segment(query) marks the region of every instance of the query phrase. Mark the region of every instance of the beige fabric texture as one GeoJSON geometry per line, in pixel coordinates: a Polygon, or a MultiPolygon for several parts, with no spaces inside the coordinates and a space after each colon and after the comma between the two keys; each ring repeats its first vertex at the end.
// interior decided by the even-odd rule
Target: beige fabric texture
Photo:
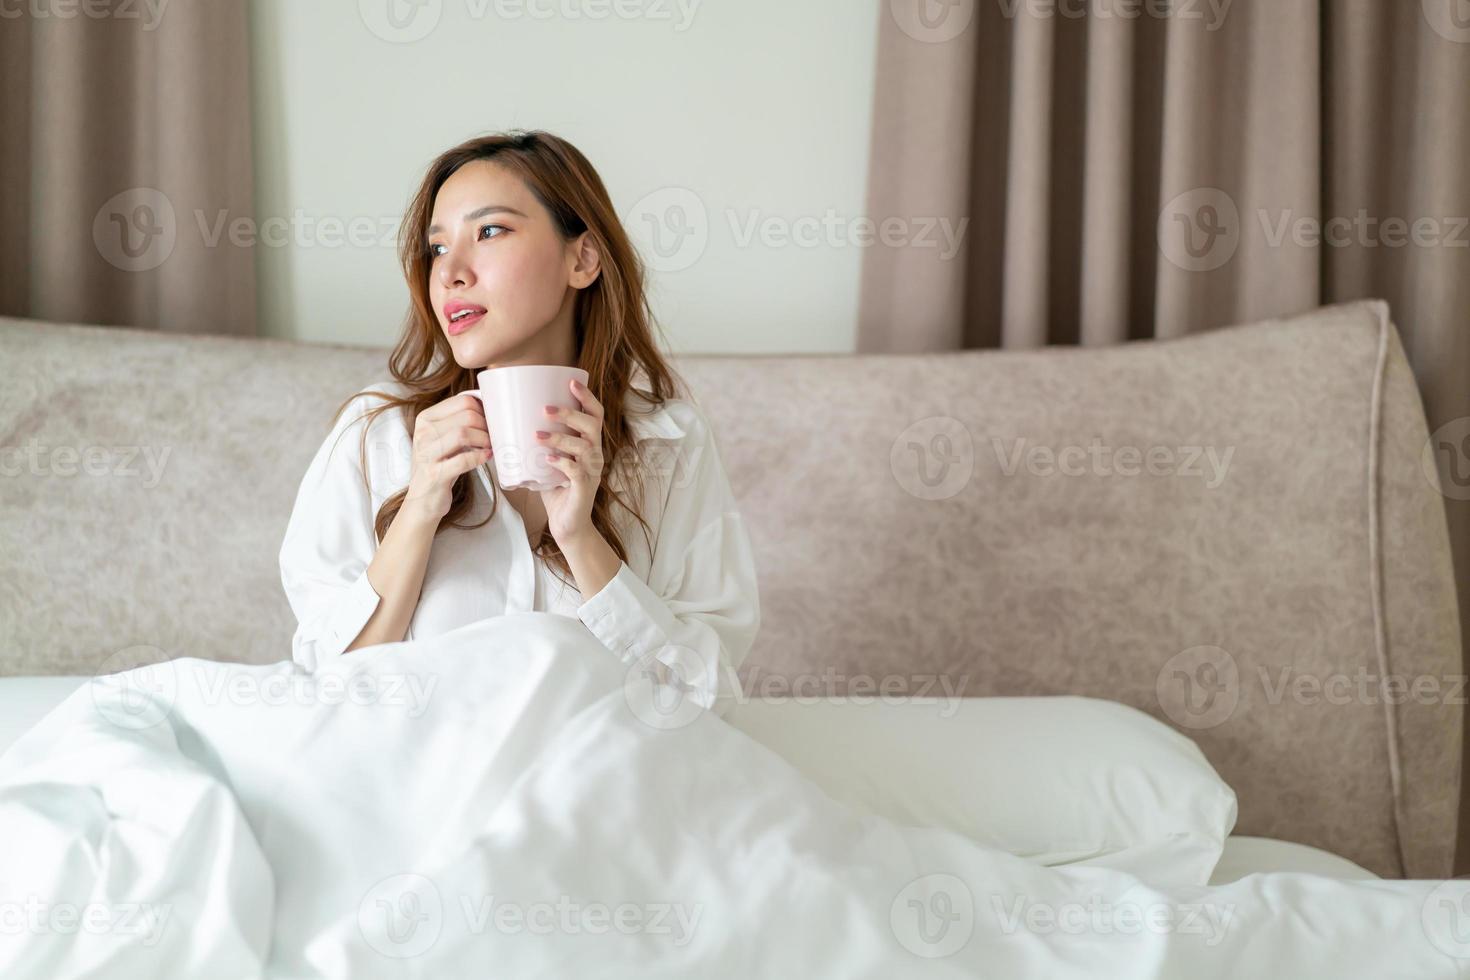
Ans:
{"type": "MultiPolygon", "coordinates": [[[[1427,435],[1421,401],[1383,304],[1329,308],[1301,318],[1102,349],[847,356],[683,357],[675,362],[707,414],[752,539],[760,575],[763,628],[741,674],[752,693],[1035,695],[1082,694],[1131,703],[1191,735],[1240,797],[1238,832],[1321,846],[1385,876],[1448,877],[1454,840],[1462,707],[1448,698],[1391,705],[1371,692],[1342,703],[1273,693],[1280,677],[1449,677],[1458,673],[1459,630],[1441,497],[1419,463],[1427,435]],[[1109,461],[1074,475],[1024,461],[1008,475],[1005,464],[1020,441],[1057,451],[1099,443],[1130,469],[1120,450],[1163,447],[1175,462],[1125,476],[1109,461]],[[1193,713],[1175,669],[1200,646],[1220,648],[1239,671],[1233,711],[1193,713]],[[1214,448],[1229,466],[1185,465],[1189,446],[1214,448]]],[[[288,658],[293,621],[280,585],[276,555],[298,484],[340,401],[386,374],[386,351],[0,320],[0,465],[0,674],[84,673],[179,655],[262,663],[288,658]]]]}
{"type": "Polygon", "coordinates": [[[255,252],[246,239],[231,242],[231,223],[254,218],[248,11],[247,3],[174,0],[161,4],[89,3],[11,4],[0,29],[0,220],[0,314],[56,321],[135,326],[181,332],[256,335],[255,252]]]}
{"type": "MultiPolygon", "coordinates": [[[[880,7],[868,212],[876,220],[968,222],[961,249],[875,245],[864,253],[859,353],[1077,344],[1100,347],[1139,338],[1174,337],[1236,323],[1295,314],[1328,304],[1382,296],[1390,304],[1433,431],[1447,427],[1440,464],[1460,469],[1460,490],[1446,502],[1463,618],[1470,617],[1470,454],[1470,22],[1466,0],[1264,0],[1159,4],[1115,0],[1063,3],[1010,0],[928,7],[926,21],[905,16],[915,5],[883,2],[880,7]]],[[[1470,819],[1462,824],[1460,873],[1470,872],[1470,819]]],[[[1461,656],[1470,665],[1470,633],[1461,656]]]]}

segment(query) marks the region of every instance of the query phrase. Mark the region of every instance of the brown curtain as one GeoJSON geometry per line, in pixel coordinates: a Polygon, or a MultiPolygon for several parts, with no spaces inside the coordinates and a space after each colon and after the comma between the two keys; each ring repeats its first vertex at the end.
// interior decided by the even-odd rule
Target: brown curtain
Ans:
{"type": "Polygon", "coordinates": [[[175,332],[250,335],[256,333],[254,256],[246,234],[231,234],[231,222],[253,220],[247,4],[230,0],[92,0],[65,4],[12,3],[0,29],[0,315],[97,324],[137,326],[175,332]]]}
{"type": "MultiPolygon", "coordinates": [[[[882,0],[869,204],[873,219],[898,218],[890,237],[865,253],[858,349],[867,352],[1112,344],[1136,338],[1169,337],[1370,296],[1388,299],[1422,392],[1431,430],[1450,425],[1463,483],[1470,411],[1470,0],[972,0],[940,5],[926,0],[882,0]],[[946,248],[934,225],[966,221],[961,249],[946,248]]],[[[1470,664],[1470,503],[1446,481],[1447,506],[1470,664]]],[[[1462,821],[1457,870],[1470,870],[1470,821],[1462,821]]]]}

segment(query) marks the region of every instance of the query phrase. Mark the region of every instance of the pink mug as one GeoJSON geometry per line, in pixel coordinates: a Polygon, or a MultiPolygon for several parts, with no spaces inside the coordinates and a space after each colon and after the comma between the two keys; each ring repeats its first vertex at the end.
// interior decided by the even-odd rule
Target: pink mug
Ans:
{"type": "Polygon", "coordinates": [[[500,488],[509,490],[525,487],[540,491],[570,485],[569,478],[548,460],[554,450],[535,436],[537,430],[578,435],[578,431],[545,415],[544,406],[553,405],[578,412],[583,408],[571,391],[570,382],[575,377],[584,387],[590,379],[585,369],[558,365],[510,365],[482,370],[477,376],[479,389],[466,392],[482,400],[493,451],[492,461],[500,488]]]}

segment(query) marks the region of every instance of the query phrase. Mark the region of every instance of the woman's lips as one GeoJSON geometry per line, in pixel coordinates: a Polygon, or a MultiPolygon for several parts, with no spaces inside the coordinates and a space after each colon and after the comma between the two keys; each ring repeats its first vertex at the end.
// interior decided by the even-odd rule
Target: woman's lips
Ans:
{"type": "Polygon", "coordinates": [[[474,313],[456,320],[449,321],[447,325],[447,331],[450,336],[457,335],[467,330],[485,316],[485,312],[474,313]]]}

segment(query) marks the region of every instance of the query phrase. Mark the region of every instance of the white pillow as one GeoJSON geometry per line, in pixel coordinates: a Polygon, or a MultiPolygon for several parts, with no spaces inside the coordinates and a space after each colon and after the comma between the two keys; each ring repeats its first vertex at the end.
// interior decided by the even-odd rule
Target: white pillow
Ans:
{"type": "Polygon", "coordinates": [[[1127,871],[1154,885],[1206,885],[1237,818],[1236,797],[1191,739],[1137,709],[1111,701],[1074,696],[1018,698],[911,698],[902,702],[867,699],[826,700],[801,698],[738,700],[726,720],[791,763],[836,800],[904,825],[946,827],[984,844],[1045,864],[1107,867],[1127,871]]]}
{"type": "Polygon", "coordinates": [[[1237,881],[1250,874],[1266,872],[1286,872],[1305,873],[1346,880],[1375,880],[1379,876],[1349,860],[1325,850],[1297,843],[1251,836],[1232,836],[1226,843],[1220,860],[1213,870],[1209,884],[1216,885],[1237,881]]]}
{"type": "Polygon", "coordinates": [[[0,678],[0,755],[4,752],[10,745],[73,692],[93,679],[91,675],[72,676],[21,676],[0,678]]]}

